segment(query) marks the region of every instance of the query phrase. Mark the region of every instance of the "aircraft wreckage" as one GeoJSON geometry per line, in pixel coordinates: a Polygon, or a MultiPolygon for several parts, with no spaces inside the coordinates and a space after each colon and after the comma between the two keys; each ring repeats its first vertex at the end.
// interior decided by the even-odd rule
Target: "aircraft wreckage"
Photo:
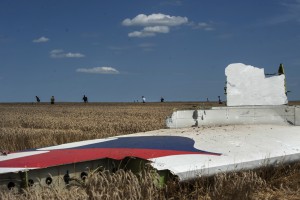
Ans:
{"type": "Polygon", "coordinates": [[[56,184],[64,186],[70,184],[75,180],[84,180],[90,171],[98,169],[105,169],[113,172],[121,168],[138,172],[146,165],[152,166],[160,176],[160,180],[163,184],[170,174],[177,177],[181,181],[192,179],[203,176],[213,175],[217,173],[257,168],[267,164],[286,163],[300,160],[300,106],[287,106],[287,102],[284,70],[282,64],[277,75],[265,78],[264,70],[239,63],[228,65],[225,71],[227,78],[225,90],[227,95],[227,106],[221,107],[213,107],[208,109],[184,110],[175,111],[166,121],[168,129],[158,130],[115,137],[83,141],[36,149],[31,149],[0,156],[0,189],[22,188],[31,186],[50,185],[56,184]]]}

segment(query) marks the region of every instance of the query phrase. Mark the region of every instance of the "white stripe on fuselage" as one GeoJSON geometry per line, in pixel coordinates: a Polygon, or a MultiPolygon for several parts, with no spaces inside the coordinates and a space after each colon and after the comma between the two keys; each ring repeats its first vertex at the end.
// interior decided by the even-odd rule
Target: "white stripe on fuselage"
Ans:
{"type": "Polygon", "coordinates": [[[30,156],[35,155],[46,153],[49,151],[24,151],[26,152],[21,152],[11,153],[5,156],[0,156],[0,162],[3,161],[5,161],[18,158],[30,156]]]}
{"type": "Polygon", "coordinates": [[[53,146],[37,149],[38,150],[50,150],[65,149],[78,147],[92,144],[103,142],[105,142],[117,139],[116,137],[114,138],[98,139],[82,141],[70,143],[63,144],[55,146],[53,146]]]}

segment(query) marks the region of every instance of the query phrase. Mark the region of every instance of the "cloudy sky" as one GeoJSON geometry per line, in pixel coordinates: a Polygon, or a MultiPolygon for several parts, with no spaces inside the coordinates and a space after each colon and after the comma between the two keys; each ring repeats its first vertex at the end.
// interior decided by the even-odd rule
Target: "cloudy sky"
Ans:
{"type": "Polygon", "coordinates": [[[225,77],[224,70],[229,63],[243,63],[265,69],[266,74],[276,72],[280,63],[285,65],[290,100],[300,100],[300,0],[253,0],[249,1],[231,0],[134,0],[128,1],[122,0],[91,0],[87,1],[81,0],[31,0],[25,1],[1,0],[0,8],[0,102],[34,102],[36,94],[43,101],[49,101],[51,96],[55,96],[57,101],[81,101],[84,94],[93,102],[126,102],[141,101],[141,96],[145,96],[148,101],[158,101],[162,95],[167,101],[193,101],[216,100],[219,95],[225,100],[223,92],[225,77]]]}

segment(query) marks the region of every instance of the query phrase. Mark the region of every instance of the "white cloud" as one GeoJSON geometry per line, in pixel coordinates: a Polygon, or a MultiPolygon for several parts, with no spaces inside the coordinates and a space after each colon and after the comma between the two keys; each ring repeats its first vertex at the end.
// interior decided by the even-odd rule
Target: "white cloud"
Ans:
{"type": "Polygon", "coordinates": [[[208,22],[201,22],[197,23],[191,22],[190,25],[191,25],[193,29],[199,29],[207,31],[210,31],[215,30],[215,29],[212,22],[206,23],[208,22]]]}
{"type": "Polygon", "coordinates": [[[75,71],[78,72],[87,73],[100,74],[119,74],[120,72],[116,69],[112,67],[96,67],[92,68],[80,68],[75,71]]]}
{"type": "Polygon", "coordinates": [[[43,36],[37,39],[34,39],[33,42],[36,43],[44,43],[49,41],[50,39],[43,36]]]}
{"type": "Polygon", "coordinates": [[[214,30],[214,27],[213,29],[212,24],[210,24],[203,22],[201,22],[197,24],[196,27],[200,29],[207,30],[207,31],[214,30]]]}
{"type": "Polygon", "coordinates": [[[161,33],[168,33],[169,31],[169,27],[167,26],[152,26],[150,27],[146,27],[142,30],[145,32],[161,33]]]}
{"type": "Polygon", "coordinates": [[[151,37],[157,35],[155,33],[147,32],[139,31],[135,31],[128,34],[129,37],[151,37]]]}
{"type": "Polygon", "coordinates": [[[148,26],[150,27],[145,27],[143,30],[139,31],[135,31],[128,34],[129,37],[149,37],[154,36],[158,33],[169,33],[169,27],[167,26],[148,26]]]}
{"type": "Polygon", "coordinates": [[[59,54],[65,51],[61,49],[55,49],[53,50],[49,53],[54,54],[59,54]]]}
{"type": "Polygon", "coordinates": [[[64,50],[60,49],[54,49],[56,50],[52,50],[50,53],[50,57],[53,58],[82,58],[86,56],[80,53],[70,53],[72,52],[65,53],[64,50]]]}
{"type": "Polygon", "coordinates": [[[85,57],[83,54],[79,53],[69,53],[71,52],[65,54],[66,59],[67,58],[78,58],[85,57]]]}
{"type": "Polygon", "coordinates": [[[170,31],[170,27],[179,26],[188,23],[188,18],[186,17],[176,16],[172,16],[159,13],[157,14],[152,14],[148,16],[144,14],[140,14],[135,17],[132,19],[126,18],[128,19],[123,20],[122,25],[127,26],[142,26],[145,28],[141,29],[143,30],[130,32],[128,35],[130,37],[149,37],[154,36],[159,33],[169,33],[170,31]]]}
{"type": "Polygon", "coordinates": [[[135,17],[132,19],[126,18],[128,19],[123,20],[122,24],[125,26],[160,26],[158,25],[167,26],[178,26],[188,22],[188,18],[186,17],[176,16],[172,16],[159,13],[157,14],[152,14],[148,16],[144,14],[140,14],[135,17]]]}

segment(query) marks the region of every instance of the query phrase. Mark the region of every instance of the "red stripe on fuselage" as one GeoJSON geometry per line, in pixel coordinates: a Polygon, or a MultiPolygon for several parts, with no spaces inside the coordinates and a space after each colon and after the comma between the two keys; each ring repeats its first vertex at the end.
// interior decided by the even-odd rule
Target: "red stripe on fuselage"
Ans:
{"type": "Polygon", "coordinates": [[[148,159],[172,155],[193,154],[216,155],[220,154],[209,153],[195,152],[184,151],[164,150],[143,149],[125,148],[92,148],[90,149],[74,149],[54,150],[48,151],[50,152],[35,155],[22,157],[4,161],[0,161],[0,167],[21,168],[44,168],[52,166],[62,165],[67,164],[92,160],[96,160],[105,158],[109,158],[119,160],[123,159],[126,157],[136,157],[144,159],[148,159]]]}

